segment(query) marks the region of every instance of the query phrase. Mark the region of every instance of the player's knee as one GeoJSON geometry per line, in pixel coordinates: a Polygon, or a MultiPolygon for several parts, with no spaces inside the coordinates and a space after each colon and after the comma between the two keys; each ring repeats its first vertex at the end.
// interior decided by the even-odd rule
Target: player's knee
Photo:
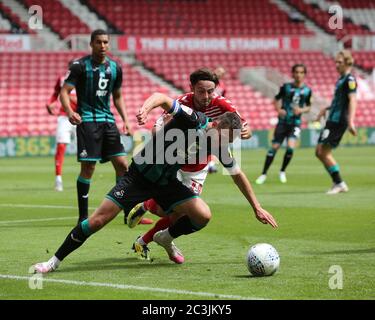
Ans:
{"type": "Polygon", "coordinates": [[[95,170],[95,162],[91,163],[92,162],[88,162],[83,164],[82,163],[81,169],[81,173],[80,175],[85,178],[91,178],[95,170]]]}
{"type": "Polygon", "coordinates": [[[210,221],[212,216],[210,208],[206,205],[201,208],[200,207],[199,220],[201,225],[206,225],[210,221]]]}
{"type": "Polygon", "coordinates": [[[322,159],[322,150],[319,148],[318,147],[315,151],[315,155],[318,159],[322,159]]]}
{"type": "Polygon", "coordinates": [[[96,214],[94,214],[94,215],[90,217],[90,229],[91,229],[95,232],[101,229],[107,222],[107,220],[104,215],[96,214]]]}
{"type": "Polygon", "coordinates": [[[278,149],[278,147],[274,147],[273,145],[273,147],[269,149],[267,155],[270,156],[275,156],[276,153],[278,149]]]}

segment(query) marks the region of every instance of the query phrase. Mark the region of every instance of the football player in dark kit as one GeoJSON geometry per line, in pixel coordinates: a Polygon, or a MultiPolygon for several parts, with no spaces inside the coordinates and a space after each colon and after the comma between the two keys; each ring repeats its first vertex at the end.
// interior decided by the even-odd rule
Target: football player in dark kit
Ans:
{"type": "Polygon", "coordinates": [[[277,151],[280,147],[285,139],[287,139],[287,146],[279,176],[280,181],[283,183],[287,182],[285,171],[292,158],[297,141],[300,135],[301,115],[310,111],[312,91],[309,87],[304,84],[304,78],[307,72],[306,66],[302,64],[295,64],[292,68],[292,75],[295,82],[289,83],[284,83],[279,92],[275,97],[274,105],[278,115],[278,123],[275,129],[272,145],[267,154],[263,170],[261,176],[257,177],[256,184],[263,184],[266,180],[267,176],[267,172],[272,163],[277,151]]]}
{"type": "Polygon", "coordinates": [[[91,33],[90,45],[92,49],[91,54],[74,61],[69,70],[60,94],[60,99],[71,123],[77,125],[77,158],[81,165],[81,170],[77,182],[77,189],[79,213],[79,222],[85,220],[88,216],[88,198],[91,180],[97,161],[104,162],[111,161],[116,172],[116,179],[123,176],[128,168],[125,151],[120,139],[120,133],[115,123],[115,119],[110,109],[110,98],[113,94],[113,102],[124,123],[124,132],[131,133],[121,90],[122,80],[122,70],[119,64],[108,57],[107,52],[109,48],[109,34],[103,30],[96,30],[91,33]],[[75,88],[77,95],[77,112],[72,110],[69,100],[69,93],[75,88]]]}
{"type": "MultiPolygon", "coordinates": [[[[36,264],[34,270],[41,273],[48,273],[58,268],[61,261],[72,252],[77,249],[94,233],[98,231],[113,219],[122,209],[127,214],[135,205],[153,197],[166,213],[171,215],[173,223],[170,227],[155,234],[154,240],[168,252],[175,238],[196,232],[204,228],[211,218],[211,212],[209,206],[187,186],[177,179],[177,172],[186,161],[194,160],[198,150],[209,150],[218,155],[217,149],[228,151],[228,143],[241,133],[241,119],[236,113],[227,112],[211,122],[209,118],[202,113],[197,112],[162,94],[153,94],[142,106],[137,116],[139,125],[144,124],[150,111],[159,106],[174,117],[163,130],[159,130],[140,152],[135,155],[128,171],[108,194],[101,204],[88,219],[84,220],[71,230],[58,250],[48,261],[36,264]],[[202,135],[207,138],[209,148],[205,148],[196,138],[202,135]]],[[[261,222],[276,228],[277,224],[271,214],[262,208],[255,195],[249,182],[237,163],[228,157],[228,169],[239,188],[248,201],[257,219],[261,222]]]]}
{"type": "Polygon", "coordinates": [[[356,95],[357,85],[355,77],[351,74],[351,70],[354,60],[351,54],[348,50],[344,50],[337,53],[335,61],[336,65],[336,69],[340,76],[336,84],[333,101],[329,107],[322,109],[318,116],[318,120],[325,115],[327,110],[329,110],[329,114],[324,128],[321,132],[316,149],[316,155],[323,164],[331,177],[333,182],[332,188],[326,194],[333,195],[350,190],[347,185],[341,178],[339,165],[337,163],[332,154],[332,150],[338,146],[342,137],[347,129],[354,137],[357,133],[355,126],[355,112],[357,104],[356,95]]]}

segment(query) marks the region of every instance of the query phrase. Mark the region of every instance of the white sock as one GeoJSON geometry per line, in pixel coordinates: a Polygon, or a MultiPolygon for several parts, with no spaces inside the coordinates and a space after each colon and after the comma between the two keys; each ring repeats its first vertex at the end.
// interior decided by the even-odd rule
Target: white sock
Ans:
{"type": "Polygon", "coordinates": [[[146,245],[146,244],[141,236],[137,241],[140,245],[146,245]]]}
{"type": "Polygon", "coordinates": [[[62,176],[61,175],[57,175],[56,178],[56,182],[58,182],[62,183],[62,176]]]}
{"type": "Polygon", "coordinates": [[[48,263],[52,265],[54,268],[54,269],[58,268],[59,265],[61,261],[55,256],[51,257],[48,261],[48,263]]]}

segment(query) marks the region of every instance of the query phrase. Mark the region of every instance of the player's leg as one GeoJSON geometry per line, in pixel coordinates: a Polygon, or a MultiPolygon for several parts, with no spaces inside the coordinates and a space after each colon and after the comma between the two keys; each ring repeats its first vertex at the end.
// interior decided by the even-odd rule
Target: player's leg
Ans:
{"type": "Polygon", "coordinates": [[[255,180],[256,184],[262,184],[266,181],[267,177],[267,172],[271,165],[274,159],[276,154],[282,143],[286,135],[284,125],[280,124],[278,124],[275,129],[274,136],[272,142],[271,148],[268,150],[264,164],[262,174],[255,180]]]}
{"type": "Polygon", "coordinates": [[[270,149],[268,150],[264,164],[263,170],[261,175],[256,179],[256,184],[263,184],[266,180],[267,176],[267,172],[271,165],[277,152],[280,147],[280,144],[278,143],[273,143],[270,149]]]}
{"type": "Polygon", "coordinates": [[[87,239],[90,235],[98,231],[114,218],[122,210],[119,206],[109,199],[104,199],[100,206],[94,212],[90,217],[79,223],[70,231],[65,240],[56,252],[53,257],[46,262],[38,263],[34,266],[35,272],[42,273],[50,272],[56,270],[59,266],[61,261],[71,253],[80,247],[87,239]]]}
{"type": "Polygon", "coordinates": [[[331,177],[333,184],[332,188],[326,194],[336,194],[341,192],[345,192],[350,191],[346,184],[342,179],[340,172],[340,168],[337,162],[334,158],[332,152],[332,147],[328,145],[322,144],[318,144],[316,148],[316,155],[323,164],[331,177]]]}
{"type": "Polygon", "coordinates": [[[64,157],[66,149],[66,144],[64,143],[57,143],[56,145],[55,160],[55,190],[58,191],[63,191],[62,168],[63,168],[64,157]]]}
{"type": "Polygon", "coordinates": [[[349,191],[349,189],[345,182],[342,180],[339,166],[337,162],[333,157],[332,150],[338,146],[343,135],[346,130],[345,126],[340,125],[327,122],[326,127],[322,131],[319,137],[318,142],[315,153],[317,157],[323,164],[331,177],[333,182],[333,187],[326,193],[330,195],[349,191]]]}
{"type": "Polygon", "coordinates": [[[81,168],[79,176],[78,176],[76,184],[77,188],[77,194],[79,213],[79,222],[83,221],[83,220],[87,219],[88,215],[88,208],[89,194],[91,179],[93,175],[95,170],[96,162],[92,161],[81,161],[81,168]]]}
{"type": "Polygon", "coordinates": [[[295,147],[296,147],[298,138],[299,138],[300,134],[300,128],[296,126],[297,127],[292,127],[292,129],[287,138],[287,145],[286,152],[285,152],[282,164],[279,175],[279,178],[282,183],[286,183],[287,181],[286,175],[285,171],[291,160],[293,156],[295,147]]]}
{"type": "Polygon", "coordinates": [[[187,235],[198,231],[204,228],[211,218],[211,212],[207,204],[200,198],[192,198],[180,204],[173,208],[173,213],[171,214],[172,224],[167,229],[159,231],[154,235],[153,240],[164,248],[172,261],[179,264],[183,263],[185,259],[181,252],[172,241],[182,235],[187,235]]]}
{"type": "Polygon", "coordinates": [[[56,141],[55,164],[55,191],[63,191],[62,171],[64,160],[66,148],[67,144],[71,143],[71,128],[72,126],[66,116],[58,116],[57,121],[56,141]]]}
{"type": "Polygon", "coordinates": [[[88,204],[91,179],[95,170],[96,161],[100,161],[101,159],[103,134],[103,123],[98,123],[84,122],[76,126],[77,138],[77,159],[81,164],[81,168],[80,173],[77,179],[77,193],[79,213],[79,222],[80,222],[86,219],[88,215],[88,204]]]}

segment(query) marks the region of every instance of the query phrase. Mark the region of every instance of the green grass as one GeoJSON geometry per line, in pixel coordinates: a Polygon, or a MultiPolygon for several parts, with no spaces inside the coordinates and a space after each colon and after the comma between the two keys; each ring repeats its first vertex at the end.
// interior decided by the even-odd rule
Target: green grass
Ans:
{"type": "MultiPolygon", "coordinates": [[[[80,167],[72,156],[67,158],[64,167],[64,193],[53,191],[54,173],[53,158],[0,159],[0,299],[220,299],[242,297],[273,299],[375,299],[375,213],[374,204],[375,186],[374,147],[358,148],[340,148],[334,152],[342,168],[342,174],[351,189],[349,193],[330,197],[324,194],[331,184],[329,176],[315,157],[312,149],[298,149],[287,172],[288,184],[282,185],[278,180],[278,172],[284,151],[279,152],[270,170],[266,184],[254,187],[257,196],[264,207],[272,213],[279,223],[279,228],[275,230],[258,222],[249,206],[231,181],[231,177],[218,174],[208,176],[203,196],[212,209],[213,217],[208,226],[200,232],[177,239],[176,243],[183,251],[187,261],[182,265],[176,265],[169,261],[162,248],[153,243],[149,246],[154,259],[152,263],[138,260],[130,250],[131,244],[138,235],[147,230],[147,225],[129,229],[123,225],[122,213],[101,231],[94,235],[79,249],[64,260],[57,272],[43,276],[48,280],[68,280],[72,283],[44,281],[42,290],[30,290],[27,279],[29,267],[33,264],[50,258],[74,225],[77,215],[75,182],[80,167]],[[275,246],[281,257],[281,267],[273,277],[250,277],[244,260],[249,246],[259,242],[267,242],[275,246]],[[339,265],[343,271],[343,289],[329,289],[329,267],[339,265]],[[99,286],[98,283],[124,285],[116,288],[99,286]],[[196,295],[187,291],[218,294],[219,296],[196,295]],[[153,291],[141,287],[182,291],[153,291]],[[20,276],[15,279],[4,278],[5,275],[20,276]],[[87,282],[78,286],[78,280],[87,282]]],[[[110,164],[97,166],[90,192],[90,208],[96,208],[114,183],[114,173],[110,164]]],[[[263,165],[265,150],[242,152],[242,167],[251,181],[255,180],[263,165]]]]}

